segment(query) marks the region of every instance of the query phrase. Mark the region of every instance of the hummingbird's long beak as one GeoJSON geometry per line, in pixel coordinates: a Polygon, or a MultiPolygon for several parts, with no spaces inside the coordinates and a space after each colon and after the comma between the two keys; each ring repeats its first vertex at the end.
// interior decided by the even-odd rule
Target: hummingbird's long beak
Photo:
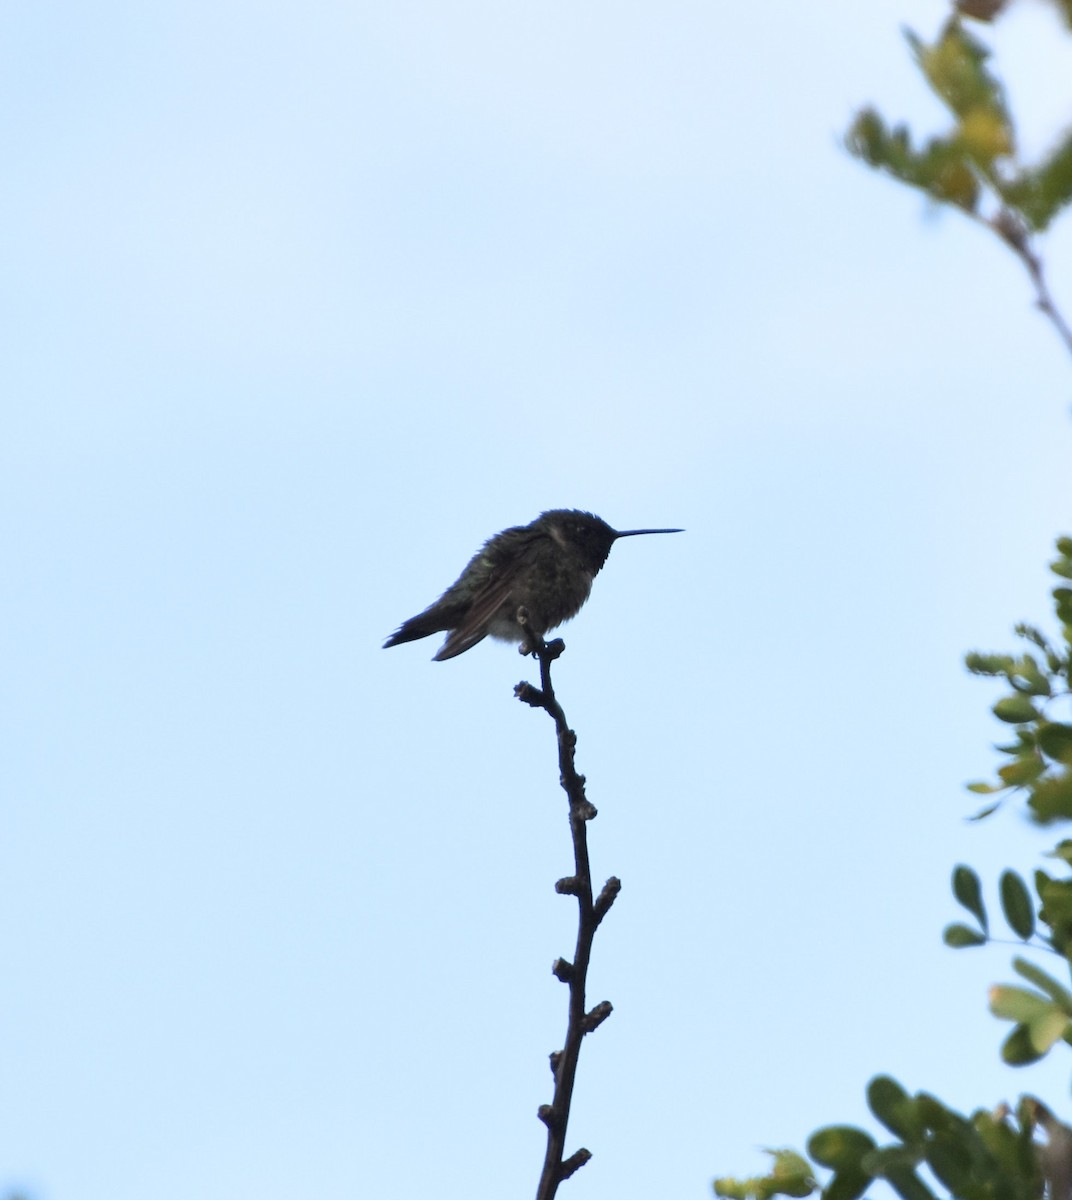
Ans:
{"type": "Polygon", "coordinates": [[[671,528],[673,529],[642,529],[626,531],[616,531],[615,536],[618,538],[641,535],[684,532],[684,529],[671,528]]]}

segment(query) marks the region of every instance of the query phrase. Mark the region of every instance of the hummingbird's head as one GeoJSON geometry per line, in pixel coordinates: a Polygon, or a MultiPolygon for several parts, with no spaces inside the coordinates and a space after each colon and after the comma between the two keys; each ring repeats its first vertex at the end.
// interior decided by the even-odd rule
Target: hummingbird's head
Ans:
{"type": "Polygon", "coordinates": [[[589,570],[594,574],[600,570],[606,561],[613,543],[617,536],[616,531],[600,518],[590,513],[579,510],[552,510],[541,515],[540,522],[546,522],[551,536],[563,546],[578,552],[589,570]]]}
{"type": "Polygon", "coordinates": [[[581,510],[552,510],[541,514],[539,521],[546,524],[552,536],[563,545],[567,545],[579,551],[587,566],[595,574],[604,566],[613,543],[619,538],[644,534],[680,532],[680,529],[649,529],[622,531],[615,530],[599,517],[581,510]]]}

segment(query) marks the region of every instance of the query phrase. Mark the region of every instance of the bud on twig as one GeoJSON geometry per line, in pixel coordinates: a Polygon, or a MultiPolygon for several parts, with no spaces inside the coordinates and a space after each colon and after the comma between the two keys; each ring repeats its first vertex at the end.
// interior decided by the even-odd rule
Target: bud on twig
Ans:
{"type": "Polygon", "coordinates": [[[559,1176],[561,1180],[567,1179],[590,1160],[592,1156],[590,1152],[585,1148],[581,1148],[562,1163],[559,1176]]]}
{"type": "Polygon", "coordinates": [[[586,1014],[583,1020],[583,1033],[589,1033],[593,1031],[611,1015],[613,1008],[609,1001],[603,1001],[598,1004],[586,1014]]]}
{"type": "Polygon", "coordinates": [[[601,922],[621,890],[621,883],[618,878],[613,876],[608,879],[594,903],[593,914],[597,925],[601,922]]]}
{"type": "Polygon", "coordinates": [[[598,809],[585,798],[581,798],[571,809],[571,816],[583,822],[587,822],[595,818],[598,814],[598,809]]]}
{"type": "Polygon", "coordinates": [[[515,687],[514,691],[515,697],[532,707],[545,707],[545,697],[543,692],[526,681],[521,681],[515,687]]]}

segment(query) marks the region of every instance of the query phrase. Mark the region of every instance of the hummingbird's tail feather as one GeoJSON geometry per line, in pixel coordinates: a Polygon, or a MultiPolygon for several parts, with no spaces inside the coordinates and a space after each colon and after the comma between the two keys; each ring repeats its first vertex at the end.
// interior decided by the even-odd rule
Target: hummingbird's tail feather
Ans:
{"type": "Polygon", "coordinates": [[[385,648],[421,639],[445,631],[451,627],[450,614],[444,615],[441,610],[437,612],[424,612],[404,622],[384,643],[385,648]]]}
{"type": "Polygon", "coordinates": [[[453,630],[431,661],[443,661],[460,655],[480,642],[487,636],[486,631],[476,630],[463,637],[461,630],[453,630]]]}

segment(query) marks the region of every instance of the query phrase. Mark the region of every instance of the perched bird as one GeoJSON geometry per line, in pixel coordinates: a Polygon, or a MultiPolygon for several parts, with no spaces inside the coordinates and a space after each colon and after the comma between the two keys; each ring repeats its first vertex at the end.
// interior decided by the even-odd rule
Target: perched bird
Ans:
{"type": "Polygon", "coordinates": [[[594,578],[605,563],[615,539],[646,534],[682,532],[678,529],[649,529],[616,531],[596,515],[578,510],[557,509],[545,512],[528,525],[509,528],[490,538],[441,597],[421,613],[403,623],[385,643],[385,648],[445,631],[449,634],[433,661],[442,661],[464,653],[487,636],[528,645],[526,631],[518,622],[518,608],[526,609],[529,631],[540,637],[575,615],[588,598],[594,578]]]}

